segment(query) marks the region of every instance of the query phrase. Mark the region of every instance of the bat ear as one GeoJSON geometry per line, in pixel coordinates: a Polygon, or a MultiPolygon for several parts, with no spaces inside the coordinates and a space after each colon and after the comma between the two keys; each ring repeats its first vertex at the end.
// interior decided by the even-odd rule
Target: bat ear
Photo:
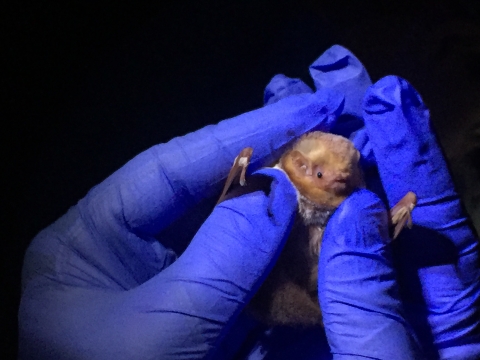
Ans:
{"type": "Polygon", "coordinates": [[[292,160],[292,164],[295,172],[300,176],[312,176],[313,172],[313,165],[311,161],[303,154],[299,151],[297,150],[293,150],[290,155],[292,160]]]}

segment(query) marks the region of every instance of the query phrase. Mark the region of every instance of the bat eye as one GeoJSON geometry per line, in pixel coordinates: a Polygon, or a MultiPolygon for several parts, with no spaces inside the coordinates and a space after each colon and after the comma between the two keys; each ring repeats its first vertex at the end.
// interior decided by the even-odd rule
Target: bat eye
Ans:
{"type": "Polygon", "coordinates": [[[317,173],[317,178],[320,178],[324,175],[320,172],[317,173]]]}

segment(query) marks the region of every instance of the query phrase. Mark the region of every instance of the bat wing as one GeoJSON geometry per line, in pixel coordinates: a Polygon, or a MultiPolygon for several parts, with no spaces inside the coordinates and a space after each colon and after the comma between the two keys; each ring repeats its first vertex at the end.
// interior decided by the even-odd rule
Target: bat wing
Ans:
{"type": "Polygon", "coordinates": [[[250,162],[251,157],[253,152],[253,148],[248,147],[243,149],[235,159],[233,164],[228,175],[221,195],[218,201],[217,200],[217,205],[224,200],[225,196],[239,174],[239,182],[241,186],[245,186],[246,182],[245,176],[246,174],[246,170],[250,162]]]}
{"type": "Polygon", "coordinates": [[[394,227],[393,239],[396,239],[400,233],[402,229],[406,226],[411,229],[412,225],[412,220],[411,213],[417,202],[417,197],[413,192],[409,192],[390,210],[391,222],[394,227]]]}

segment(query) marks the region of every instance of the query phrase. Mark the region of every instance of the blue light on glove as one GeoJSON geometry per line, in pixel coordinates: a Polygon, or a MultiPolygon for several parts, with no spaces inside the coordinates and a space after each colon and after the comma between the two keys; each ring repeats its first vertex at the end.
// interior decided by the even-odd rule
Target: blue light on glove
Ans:
{"type": "Polygon", "coordinates": [[[316,60],[310,66],[310,73],[315,85],[316,89],[326,89],[324,88],[334,89],[345,95],[345,105],[343,113],[362,118],[362,106],[364,93],[372,83],[366,69],[357,57],[347,49],[339,45],[335,45],[328,49],[316,60]]]}
{"type": "MultiPolygon", "coordinates": [[[[139,155],[92,190],[62,218],[37,235],[27,250],[22,277],[23,290],[19,315],[19,330],[20,358],[128,359],[153,358],[169,359],[198,358],[214,356],[246,302],[266,275],[285,239],[296,204],[293,188],[279,171],[265,174],[274,178],[270,194],[256,193],[226,202],[216,208],[192,241],[187,250],[176,260],[184,249],[180,246],[175,252],[164,244],[176,245],[176,236],[166,237],[166,230],[173,222],[183,218],[184,229],[189,227],[188,212],[204,199],[218,195],[234,158],[243,147],[253,146],[255,150],[251,165],[253,170],[277,157],[291,140],[310,130],[327,130],[343,108],[343,96],[332,90],[323,90],[313,94],[296,95],[265,108],[261,108],[154,147],[139,155]]],[[[239,330],[235,335],[240,338],[246,335],[239,330]]],[[[183,228],[177,232],[180,239],[183,228]]]]}
{"type": "Polygon", "coordinates": [[[420,349],[417,345],[412,330],[403,317],[403,309],[399,296],[395,273],[393,266],[386,209],[378,197],[367,190],[360,190],[355,192],[344,201],[330,219],[325,230],[320,258],[318,284],[319,296],[326,332],[334,359],[355,359],[359,358],[378,359],[417,359],[421,356],[420,349]]]}
{"type": "MultiPolygon", "coordinates": [[[[273,79],[265,94],[266,106],[154,147],[139,155],[92,190],[62,218],[36,236],[26,254],[22,278],[23,288],[19,317],[20,333],[20,358],[130,359],[147,358],[177,359],[210,358],[224,359],[234,357],[254,325],[239,314],[275,261],[290,227],[296,204],[295,193],[283,174],[275,170],[262,170],[263,175],[273,178],[270,193],[257,192],[226,201],[216,208],[206,220],[234,158],[246,145],[255,148],[250,172],[278,158],[290,141],[309,131],[337,129],[348,132],[337,119],[340,114],[360,119],[359,99],[363,99],[370,80],[361,63],[346,49],[335,45],[310,67],[318,90],[314,93],[300,80],[279,76],[273,79]],[[193,225],[196,214],[205,222],[199,230],[193,225]],[[199,231],[192,240],[191,229],[199,231]]],[[[412,320],[425,314],[435,347],[445,359],[477,359],[480,353],[478,304],[479,294],[478,241],[469,230],[443,160],[428,123],[428,114],[419,96],[403,79],[389,77],[370,87],[364,102],[365,127],[350,135],[364,156],[376,161],[390,204],[394,203],[409,190],[416,191],[420,201],[414,212],[415,227],[396,241],[400,245],[401,292],[419,282],[421,292],[411,299],[403,296],[400,303],[386,232],[386,213],[376,196],[366,190],[357,192],[344,202],[327,227],[320,261],[319,294],[324,311],[328,339],[335,359],[362,357],[379,358],[414,358],[420,355],[409,325],[403,317],[403,305],[407,305],[407,318],[418,331],[423,330],[412,320]],[[417,312],[416,300],[425,302],[425,313],[417,312]]],[[[314,331],[304,336],[295,336],[302,348],[287,343],[288,335],[282,334],[282,345],[291,351],[241,352],[256,358],[289,357],[296,348],[299,359],[319,358],[324,338],[314,331]]],[[[419,334],[425,344],[429,338],[419,334]]]]}
{"type": "MultiPolygon", "coordinates": [[[[345,96],[345,104],[342,112],[330,132],[350,138],[362,155],[362,164],[375,167],[374,155],[364,127],[362,102],[366,91],[372,83],[366,69],[357,57],[347,49],[339,45],[335,45],[328,49],[317,59],[311,64],[309,70],[317,90],[322,89],[332,89],[341,93],[345,96]]],[[[264,98],[264,105],[268,105],[294,94],[313,92],[305,83],[298,79],[290,78],[282,74],[278,74],[271,79],[270,83],[266,86],[264,98]]]]}
{"type": "Polygon", "coordinates": [[[313,90],[300,79],[293,79],[286,76],[282,74],[278,74],[273,77],[267,85],[264,91],[264,105],[269,105],[274,103],[284,98],[288,97],[292,95],[308,93],[313,93],[313,90]]]}
{"type": "Polygon", "coordinates": [[[413,212],[414,229],[404,232],[399,239],[400,254],[399,263],[404,276],[403,283],[413,289],[418,281],[421,294],[409,293],[405,301],[413,308],[412,321],[425,315],[432,330],[433,341],[442,358],[455,359],[480,359],[480,318],[479,303],[480,297],[479,242],[472,232],[462,208],[440,149],[430,126],[429,113],[420,96],[406,80],[393,76],[389,76],[380,80],[369,89],[365,97],[364,108],[365,123],[378,165],[379,171],[390,205],[394,204],[408,191],[414,191],[418,197],[418,203],[413,212]],[[415,295],[424,298],[427,313],[422,314],[412,299],[415,295]]]}
{"type": "MultiPolygon", "coordinates": [[[[460,203],[441,153],[429,124],[429,114],[419,95],[405,80],[394,77],[387,77],[370,87],[368,75],[362,65],[354,55],[340,46],[333,46],[313,63],[310,70],[317,88],[338,90],[346,96],[346,104],[342,115],[362,116],[366,126],[350,134],[346,133],[361,152],[368,170],[367,185],[392,206],[411,189],[419,195],[419,202],[413,214],[414,230],[404,232],[395,244],[396,266],[400,271],[402,301],[407,310],[406,316],[415,329],[429,357],[435,358],[439,356],[450,359],[476,359],[480,357],[479,319],[480,285],[478,258],[478,240],[473,234],[461,209],[460,203]],[[377,160],[382,183],[376,181],[377,160]],[[364,99],[363,105],[359,106],[359,99],[364,99]]],[[[339,354],[341,346],[346,345],[344,334],[353,330],[348,323],[338,330],[330,333],[329,338],[335,353],[339,354]]],[[[333,305],[333,312],[349,306],[350,302],[346,302],[337,309],[333,305]]],[[[355,346],[361,347],[362,340],[361,336],[355,346]]],[[[349,289],[339,285],[338,292],[349,289]]],[[[371,349],[365,346],[366,354],[371,354],[371,349]]],[[[333,278],[323,281],[328,285],[333,278]]],[[[341,127],[341,118],[335,125],[341,127]]],[[[359,288],[359,297],[364,292],[359,288]]],[[[362,321],[368,321],[366,316],[362,321]]]]}

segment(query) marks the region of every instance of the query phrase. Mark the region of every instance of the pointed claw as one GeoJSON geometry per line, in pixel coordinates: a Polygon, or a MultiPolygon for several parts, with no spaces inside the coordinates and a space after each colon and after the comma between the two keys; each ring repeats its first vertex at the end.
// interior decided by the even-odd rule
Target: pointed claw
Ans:
{"type": "Polygon", "coordinates": [[[410,229],[411,227],[411,217],[409,211],[404,208],[401,209],[405,211],[402,217],[396,220],[398,221],[394,222],[392,218],[392,223],[395,225],[394,230],[393,239],[397,238],[401,231],[405,226],[406,224],[410,229]]]}
{"type": "Polygon", "coordinates": [[[235,159],[226,181],[221,195],[219,199],[216,204],[217,205],[224,200],[227,193],[238,174],[240,174],[239,182],[241,186],[246,186],[245,174],[246,176],[246,170],[249,164],[253,151],[252,147],[248,147],[243,149],[240,153],[235,159]]]}
{"type": "Polygon", "coordinates": [[[402,229],[406,226],[411,229],[412,225],[412,220],[411,213],[417,202],[417,196],[412,192],[408,192],[390,211],[391,221],[394,226],[394,230],[393,239],[396,239],[400,233],[402,229]]]}

